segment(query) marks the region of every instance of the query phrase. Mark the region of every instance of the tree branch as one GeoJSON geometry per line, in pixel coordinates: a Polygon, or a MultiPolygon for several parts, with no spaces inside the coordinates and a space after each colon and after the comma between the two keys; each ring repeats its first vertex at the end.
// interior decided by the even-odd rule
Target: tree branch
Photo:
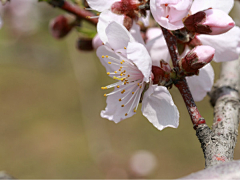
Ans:
{"type": "Polygon", "coordinates": [[[222,63],[222,69],[220,78],[215,84],[212,91],[209,94],[211,98],[211,103],[214,107],[214,119],[212,128],[212,132],[208,136],[209,141],[208,143],[208,147],[205,149],[206,167],[208,167],[225,162],[232,161],[233,159],[234,149],[236,144],[238,132],[240,106],[239,101],[240,101],[239,96],[239,85],[240,75],[239,71],[240,59],[235,61],[227,62],[222,63]]]}
{"type": "MultiPolygon", "coordinates": [[[[194,101],[191,93],[188,86],[185,78],[182,78],[182,79],[174,83],[175,85],[178,89],[182,96],[186,106],[192,122],[194,126],[194,129],[196,129],[199,124],[205,124],[205,120],[200,114],[194,101]]],[[[177,62],[179,58],[178,52],[177,49],[177,40],[172,33],[168,30],[162,27],[161,28],[167,44],[168,48],[175,70],[177,71],[178,67],[177,66],[177,62]]]]}
{"type": "Polygon", "coordinates": [[[69,1],[61,0],[49,0],[48,3],[55,7],[57,7],[76,16],[77,18],[86,20],[87,21],[93,24],[93,25],[97,25],[98,19],[99,18],[89,18],[95,16],[94,14],[90,12],[80,8],[76,5],[74,5],[68,2],[69,1]]]}
{"type": "MultiPolygon", "coordinates": [[[[209,167],[226,162],[233,160],[233,155],[238,133],[239,115],[240,104],[239,103],[239,96],[238,92],[239,88],[240,75],[239,70],[240,60],[236,61],[228,62],[223,63],[221,77],[214,86],[213,90],[209,93],[211,98],[211,103],[214,107],[214,119],[213,123],[212,130],[205,124],[205,120],[201,116],[195,104],[190,91],[186,82],[185,78],[179,81],[175,82],[175,85],[179,90],[183,98],[195,129],[196,129],[196,134],[201,144],[205,159],[205,168],[209,167]]],[[[177,50],[177,41],[170,31],[164,28],[162,28],[163,33],[167,43],[168,47],[173,63],[174,67],[177,68],[177,62],[179,56],[177,50]]]]}

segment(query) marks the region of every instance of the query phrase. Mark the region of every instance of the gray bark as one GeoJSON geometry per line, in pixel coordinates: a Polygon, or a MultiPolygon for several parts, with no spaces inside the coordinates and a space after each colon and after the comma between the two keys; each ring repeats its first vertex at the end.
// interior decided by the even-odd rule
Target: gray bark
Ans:
{"type": "Polygon", "coordinates": [[[239,117],[240,104],[239,101],[239,85],[240,75],[239,71],[240,59],[235,61],[222,63],[222,69],[220,78],[215,84],[212,90],[209,94],[211,98],[211,103],[214,107],[214,118],[212,127],[212,131],[206,124],[199,125],[196,130],[196,134],[201,144],[204,153],[205,161],[205,166],[206,168],[226,162],[232,161],[238,133],[239,117]]]}
{"type": "Polygon", "coordinates": [[[181,178],[179,179],[203,179],[220,180],[218,179],[226,180],[230,180],[236,179],[234,180],[240,179],[240,160],[236,161],[233,161],[215,166],[208,168],[181,178]]]}

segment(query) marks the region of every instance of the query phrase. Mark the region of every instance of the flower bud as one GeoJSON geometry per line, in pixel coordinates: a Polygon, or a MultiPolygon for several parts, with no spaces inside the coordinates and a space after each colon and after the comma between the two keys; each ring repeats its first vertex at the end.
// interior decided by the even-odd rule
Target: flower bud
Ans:
{"type": "Polygon", "coordinates": [[[86,38],[82,37],[78,39],[77,42],[76,46],[78,50],[85,51],[89,51],[93,50],[92,39],[90,38],[86,38]]]}
{"type": "Polygon", "coordinates": [[[224,33],[228,31],[235,26],[235,24],[232,18],[227,14],[223,11],[218,9],[209,9],[204,11],[206,14],[206,19],[203,23],[203,25],[205,25],[209,26],[212,32],[211,31],[210,35],[216,35],[224,33]]]}
{"type": "Polygon", "coordinates": [[[72,30],[73,26],[70,22],[70,19],[62,15],[60,16],[59,16],[53,19],[50,23],[50,31],[53,37],[55,37],[57,39],[63,38],[64,37],[72,30]]]}
{"type": "Polygon", "coordinates": [[[223,11],[218,9],[206,9],[208,10],[197,12],[197,13],[190,16],[184,21],[185,28],[192,32],[197,32],[195,33],[203,34],[216,35],[221,34],[226,32],[235,26],[235,24],[232,18],[227,14],[223,11]]]}
{"type": "Polygon", "coordinates": [[[178,65],[181,71],[186,75],[196,75],[198,74],[198,70],[208,63],[213,59],[215,51],[215,49],[210,46],[200,45],[201,46],[197,46],[188,52],[187,55],[178,62],[178,65]]]}
{"type": "Polygon", "coordinates": [[[160,61],[160,67],[156,66],[152,66],[152,70],[153,78],[152,77],[153,84],[156,84],[165,86],[170,83],[171,77],[170,79],[171,68],[168,63],[164,62],[165,61],[160,61]]]}

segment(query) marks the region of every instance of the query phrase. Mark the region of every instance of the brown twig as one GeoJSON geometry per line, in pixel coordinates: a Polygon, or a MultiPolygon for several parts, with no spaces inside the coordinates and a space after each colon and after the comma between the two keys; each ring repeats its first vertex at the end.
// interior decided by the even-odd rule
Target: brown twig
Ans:
{"type": "Polygon", "coordinates": [[[82,9],[76,5],[70,3],[64,0],[49,0],[49,4],[50,4],[55,7],[57,7],[70,13],[74,15],[79,19],[83,19],[93,24],[93,25],[97,25],[98,21],[98,18],[89,18],[95,16],[94,14],[90,12],[83,9],[82,9]]]}
{"type": "MultiPolygon", "coordinates": [[[[187,79],[183,78],[182,79],[176,82],[175,85],[178,89],[180,92],[182,96],[189,113],[192,122],[194,126],[194,129],[196,129],[199,124],[205,124],[205,120],[204,119],[200,114],[194,101],[192,95],[186,82],[186,80],[187,79]]],[[[162,27],[161,28],[167,44],[170,55],[171,56],[174,68],[177,70],[177,62],[179,57],[177,49],[177,40],[172,34],[170,31],[162,27]]]]}

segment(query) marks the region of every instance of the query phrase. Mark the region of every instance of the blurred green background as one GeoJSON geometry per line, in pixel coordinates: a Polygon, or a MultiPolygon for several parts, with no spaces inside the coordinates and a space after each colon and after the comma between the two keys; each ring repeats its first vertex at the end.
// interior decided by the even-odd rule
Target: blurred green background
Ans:
{"type": "MultiPolygon", "coordinates": [[[[181,177],[204,168],[204,159],[202,151],[183,101],[176,88],[171,89],[172,96],[180,112],[180,126],[176,129],[169,128],[159,131],[143,117],[139,108],[137,115],[116,124],[100,117],[100,111],[106,107],[104,92],[101,87],[114,82],[106,74],[105,70],[96,56],[94,52],[79,52],[75,47],[78,34],[73,32],[63,40],[56,40],[50,36],[48,26],[49,20],[64,12],[53,8],[46,4],[34,2],[29,13],[23,18],[13,19],[14,11],[19,11],[17,5],[13,6],[13,11],[0,9],[4,23],[3,27],[0,31],[0,134],[0,168],[17,179],[70,178],[126,178],[153,178],[164,179],[181,177]]],[[[211,127],[213,116],[213,109],[209,103],[209,98],[207,97],[197,104],[202,115],[206,120],[211,127]]],[[[235,159],[240,159],[240,142],[235,149],[235,159]]],[[[214,64],[217,78],[219,73],[220,64],[214,64]]],[[[23,3],[27,0],[14,0],[23,3]]]]}

